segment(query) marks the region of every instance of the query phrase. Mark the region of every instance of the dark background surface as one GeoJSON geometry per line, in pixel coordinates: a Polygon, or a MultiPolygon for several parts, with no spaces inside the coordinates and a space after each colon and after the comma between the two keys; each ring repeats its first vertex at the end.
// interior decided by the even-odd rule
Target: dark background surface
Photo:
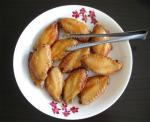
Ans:
{"type": "MultiPolygon", "coordinates": [[[[18,38],[21,33],[28,23],[37,16],[43,12],[54,7],[62,5],[73,4],[80,4],[90,6],[98,9],[106,13],[112,17],[121,25],[124,30],[133,30],[140,29],[144,28],[150,30],[150,3],[146,0],[123,0],[125,1],[117,0],[80,0],[32,0],[1,0],[0,3],[0,72],[0,122],[27,122],[38,122],[65,121],[63,120],[55,119],[44,114],[40,112],[28,103],[21,93],[16,83],[13,72],[13,67],[12,63],[14,48],[18,38]]],[[[150,121],[150,36],[149,34],[147,40],[142,42],[131,42],[131,45],[133,53],[133,58],[134,62],[132,75],[129,83],[124,93],[121,97],[111,108],[100,114],[94,117],[84,120],[79,121],[92,121],[115,122],[146,122],[150,121]]]]}

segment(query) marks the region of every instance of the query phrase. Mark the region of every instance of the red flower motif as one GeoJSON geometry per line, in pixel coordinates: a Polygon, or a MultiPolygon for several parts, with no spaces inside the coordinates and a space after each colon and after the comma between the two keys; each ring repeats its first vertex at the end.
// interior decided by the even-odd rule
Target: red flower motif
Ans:
{"type": "Polygon", "coordinates": [[[61,109],[63,110],[67,110],[67,104],[63,103],[62,104],[61,109]]]}
{"type": "Polygon", "coordinates": [[[77,18],[79,18],[81,16],[82,21],[87,22],[88,19],[91,19],[91,23],[95,25],[97,23],[96,16],[94,10],[90,10],[87,15],[87,10],[86,12],[85,8],[82,8],[78,11],[76,10],[72,12],[72,17],[77,18]]]}
{"type": "Polygon", "coordinates": [[[74,106],[70,108],[70,110],[73,114],[74,113],[78,112],[78,108],[77,108],[74,106]]]}
{"type": "Polygon", "coordinates": [[[65,117],[66,117],[70,115],[71,113],[69,112],[76,113],[77,113],[79,108],[78,108],[74,106],[70,108],[68,108],[67,104],[63,103],[59,106],[61,107],[57,107],[57,105],[59,105],[57,102],[53,101],[51,102],[50,103],[51,109],[54,114],[60,114],[61,111],[62,113],[65,117]]]}
{"type": "Polygon", "coordinates": [[[56,107],[55,107],[53,108],[52,109],[53,113],[55,114],[59,114],[59,111],[62,110],[56,107]]]}
{"type": "Polygon", "coordinates": [[[91,23],[93,23],[95,25],[97,22],[96,18],[91,18],[91,23]]]}
{"type": "Polygon", "coordinates": [[[82,20],[86,22],[87,22],[87,15],[85,14],[83,15],[82,16],[82,20]]]}
{"type": "Polygon", "coordinates": [[[91,23],[93,23],[95,25],[97,22],[96,17],[95,19],[96,16],[94,11],[89,11],[89,13],[88,17],[92,18],[91,19],[91,23]]]}
{"type": "Polygon", "coordinates": [[[81,8],[80,11],[79,15],[80,14],[82,14],[82,15],[86,13],[86,12],[85,8],[81,8]]]}
{"type": "Polygon", "coordinates": [[[79,17],[79,15],[78,11],[73,11],[72,13],[72,17],[77,18],[79,17]]]}
{"type": "Polygon", "coordinates": [[[88,16],[92,18],[95,17],[95,12],[93,11],[89,11],[89,15],[88,16]]]}
{"type": "Polygon", "coordinates": [[[63,113],[63,114],[66,118],[69,114],[70,116],[70,111],[65,110],[63,113]]]}
{"type": "Polygon", "coordinates": [[[57,107],[57,103],[53,101],[50,103],[50,104],[52,108],[56,108],[57,107]]]}

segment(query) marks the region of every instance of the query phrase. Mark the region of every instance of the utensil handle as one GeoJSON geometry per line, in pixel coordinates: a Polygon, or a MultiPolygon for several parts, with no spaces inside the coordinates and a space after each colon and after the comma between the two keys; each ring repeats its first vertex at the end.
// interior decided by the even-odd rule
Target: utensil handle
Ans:
{"type": "Polygon", "coordinates": [[[67,47],[67,51],[72,51],[83,48],[88,47],[94,46],[102,44],[109,43],[122,42],[131,40],[136,39],[141,40],[145,40],[148,33],[146,30],[145,33],[137,34],[136,34],[125,36],[113,38],[109,40],[102,41],[96,42],[86,43],[80,44],[73,46],[72,46],[68,48],[67,47]]]}
{"type": "Polygon", "coordinates": [[[71,38],[75,38],[88,37],[119,37],[133,35],[140,34],[144,34],[148,31],[144,30],[137,30],[135,31],[130,31],[118,33],[114,33],[100,34],[70,34],[67,36],[73,37],[71,38]]]}

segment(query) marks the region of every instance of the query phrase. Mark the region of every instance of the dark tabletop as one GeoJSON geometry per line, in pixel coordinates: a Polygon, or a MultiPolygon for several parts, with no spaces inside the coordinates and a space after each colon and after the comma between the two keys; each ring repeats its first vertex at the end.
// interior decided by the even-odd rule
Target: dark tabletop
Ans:
{"type": "MultiPolygon", "coordinates": [[[[90,6],[98,9],[106,13],[115,19],[121,26],[125,30],[133,30],[140,29],[144,28],[150,31],[150,3],[146,0],[97,0],[1,0],[0,3],[0,72],[0,122],[27,122],[48,122],[54,121],[59,122],[64,120],[55,119],[40,112],[31,105],[24,97],[17,86],[14,76],[13,71],[13,67],[12,63],[14,48],[19,36],[28,23],[34,18],[43,12],[54,7],[63,5],[72,4],[78,4],[90,6]]],[[[129,83],[125,91],[121,97],[112,107],[100,114],[91,118],[79,121],[87,121],[120,122],[137,122],[150,121],[150,35],[149,33],[147,40],[142,42],[130,42],[132,48],[133,54],[133,69],[131,78],[129,83]]]]}

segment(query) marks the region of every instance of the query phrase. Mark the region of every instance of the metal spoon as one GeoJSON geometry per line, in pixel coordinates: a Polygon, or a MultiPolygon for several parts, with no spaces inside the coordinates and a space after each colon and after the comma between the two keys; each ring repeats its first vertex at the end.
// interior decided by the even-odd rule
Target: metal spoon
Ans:
{"type": "Polygon", "coordinates": [[[119,33],[115,33],[103,34],[70,34],[69,33],[70,37],[74,38],[87,37],[114,37],[112,38],[111,39],[97,42],[84,43],[73,46],[70,47],[65,50],[70,51],[72,51],[83,48],[88,47],[94,46],[107,43],[122,42],[131,40],[136,39],[141,40],[145,40],[148,33],[148,31],[144,30],[139,30],[135,31],[131,31],[119,33]]]}

